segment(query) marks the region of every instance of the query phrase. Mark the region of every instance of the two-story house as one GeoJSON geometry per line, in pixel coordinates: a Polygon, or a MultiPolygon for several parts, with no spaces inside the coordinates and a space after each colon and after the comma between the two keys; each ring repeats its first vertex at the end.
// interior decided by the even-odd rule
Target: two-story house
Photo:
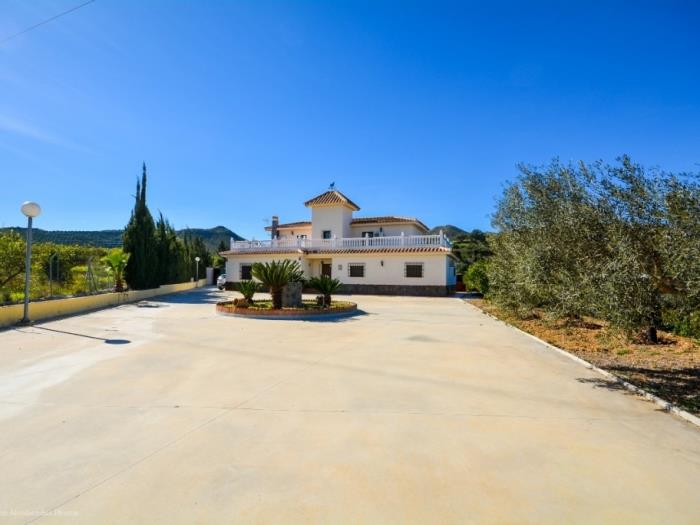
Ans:
{"type": "Polygon", "coordinates": [[[456,283],[455,262],[450,243],[443,233],[429,235],[427,226],[415,218],[395,216],[367,217],[354,217],[353,213],[360,210],[359,206],[340,192],[332,189],[305,202],[305,206],[311,209],[311,220],[281,224],[275,215],[266,230],[270,233],[270,240],[231,241],[230,250],[221,253],[227,260],[226,269],[227,281],[233,283],[252,278],[251,270],[253,263],[284,259],[297,260],[308,277],[324,274],[337,278],[343,283],[342,291],[348,293],[421,295],[447,295],[453,291],[456,283]]]}

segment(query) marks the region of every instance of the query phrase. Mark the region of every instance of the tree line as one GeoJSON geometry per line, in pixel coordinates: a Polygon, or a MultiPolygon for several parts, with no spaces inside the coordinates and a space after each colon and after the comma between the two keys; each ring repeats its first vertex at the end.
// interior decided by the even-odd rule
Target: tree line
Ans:
{"type": "Polygon", "coordinates": [[[566,164],[556,160],[543,167],[520,165],[518,178],[506,187],[493,217],[497,233],[488,239],[493,254],[487,262],[488,297],[498,304],[526,316],[539,309],[553,316],[575,319],[593,315],[630,334],[640,335],[650,342],[658,342],[657,330],[662,328],[700,337],[700,188],[696,176],[647,169],[623,155],[616,163],[566,164]]]}
{"type": "MultiPolygon", "coordinates": [[[[122,265],[125,279],[130,289],[147,289],[161,285],[188,281],[195,276],[195,257],[200,257],[199,268],[202,278],[207,266],[224,264],[222,258],[210,252],[202,238],[192,235],[188,231],[178,233],[161,213],[155,222],[146,204],[147,172],[144,164],[142,177],[137,183],[135,202],[128,225],[123,231],[124,251],[76,244],[70,245],[51,242],[34,242],[32,250],[31,281],[30,295],[32,299],[53,296],[78,295],[114,288],[119,292],[122,265]]],[[[11,229],[0,231],[0,304],[22,301],[25,271],[25,235],[11,229]]],[[[220,245],[219,252],[226,248],[220,245]]]]}
{"type": "Polygon", "coordinates": [[[195,276],[196,263],[195,258],[200,257],[199,265],[200,279],[204,274],[205,268],[212,265],[212,256],[201,238],[186,235],[182,238],[178,236],[174,227],[160,213],[158,220],[154,221],[146,202],[147,180],[147,170],[144,162],[141,180],[137,182],[134,207],[124,233],[124,252],[130,254],[125,270],[125,279],[130,289],[144,289],[153,288],[163,284],[170,284],[188,281],[195,276]]]}

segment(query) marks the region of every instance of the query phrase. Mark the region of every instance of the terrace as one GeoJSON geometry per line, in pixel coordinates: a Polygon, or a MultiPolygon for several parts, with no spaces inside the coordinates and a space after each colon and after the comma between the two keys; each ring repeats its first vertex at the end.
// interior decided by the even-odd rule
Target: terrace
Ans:
{"type": "Polygon", "coordinates": [[[434,247],[451,248],[451,242],[442,231],[440,233],[431,235],[410,235],[367,237],[351,237],[324,239],[290,238],[242,241],[235,241],[232,237],[230,245],[230,252],[240,253],[253,252],[258,253],[262,251],[278,252],[282,250],[294,251],[299,250],[356,249],[364,249],[368,251],[392,248],[408,248],[413,247],[427,248],[434,247]]]}

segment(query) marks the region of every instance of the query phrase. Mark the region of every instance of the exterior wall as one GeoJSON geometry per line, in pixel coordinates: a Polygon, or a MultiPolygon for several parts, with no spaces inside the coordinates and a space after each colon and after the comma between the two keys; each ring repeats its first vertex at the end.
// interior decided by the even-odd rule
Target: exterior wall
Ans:
{"type": "Polygon", "coordinates": [[[227,282],[240,282],[240,265],[288,259],[300,262],[302,269],[307,277],[319,276],[321,272],[321,263],[326,262],[332,263],[332,275],[344,284],[343,291],[347,293],[360,293],[410,295],[445,295],[454,290],[456,280],[453,260],[446,254],[374,253],[364,254],[320,254],[308,257],[297,254],[257,254],[229,256],[226,266],[227,282]],[[405,277],[405,263],[423,263],[423,278],[405,277]],[[363,263],[365,268],[365,277],[349,277],[349,263],[363,263]]]}
{"type": "Polygon", "coordinates": [[[446,257],[446,281],[449,286],[455,287],[457,282],[456,272],[456,268],[454,259],[450,257],[446,257]]]}
{"type": "Polygon", "coordinates": [[[263,263],[278,260],[291,260],[298,261],[301,265],[302,269],[306,275],[310,275],[309,261],[304,259],[301,255],[295,253],[291,254],[241,254],[227,257],[226,268],[226,282],[240,282],[240,268],[241,264],[251,264],[257,262],[263,263]]]}
{"type": "MultiPolygon", "coordinates": [[[[29,316],[32,321],[36,321],[68,315],[76,314],[126,303],[139,301],[156,296],[179,292],[192,289],[197,285],[202,286],[206,284],[206,279],[202,279],[198,283],[188,282],[161,286],[155,289],[129,291],[121,293],[107,293],[62,299],[56,299],[41,301],[34,301],[29,303],[29,316]]],[[[0,306],[0,327],[10,326],[19,322],[23,316],[23,304],[0,306]]]]}
{"type": "Polygon", "coordinates": [[[375,236],[400,236],[402,232],[407,236],[414,235],[424,235],[426,234],[414,224],[407,223],[405,224],[398,223],[396,224],[361,224],[351,225],[351,237],[362,237],[362,232],[369,231],[373,231],[375,236]]]}
{"type": "Polygon", "coordinates": [[[389,295],[426,296],[446,296],[454,293],[454,286],[422,285],[381,285],[359,284],[344,284],[338,293],[353,294],[384,295],[389,295]]]}
{"type": "Polygon", "coordinates": [[[294,239],[301,235],[306,235],[308,239],[312,237],[312,230],[311,226],[298,226],[300,227],[288,228],[282,228],[278,230],[280,240],[281,239],[294,239]]]}
{"type": "Polygon", "coordinates": [[[330,207],[317,207],[312,209],[312,233],[311,237],[314,239],[321,239],[324,230],[331,230],[331,237],[335,236],[339,238],[351,236],[350,222],[352,219],[352,211],[344,206],[334,206],[330,207]]]}
{"type": "Polygon", "coordinates": [[[326,260],[332,260],[332,276],[345,284],[407,286],[447,286],[446,270],[447,266],[446,261],[449,257],[444,254],[413,254],[409,253],[393,254],[378,254],[369,253],[365,254],[329,255],[326,260]],[[404,265],[408,262],[423,263],[423,278],[409,278],[404,276],[404,265]],[[348,263],[365,263],[365,277],[349,277],[348,263]]]}

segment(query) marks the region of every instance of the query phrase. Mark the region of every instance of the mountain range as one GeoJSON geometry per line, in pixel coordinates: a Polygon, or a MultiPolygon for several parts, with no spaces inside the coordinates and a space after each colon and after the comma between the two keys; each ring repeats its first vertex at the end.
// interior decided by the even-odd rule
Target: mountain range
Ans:
{"type": "MultiPolygon", "coordinates": [[[[73,244],[111,248],[122,246],[122,240],[123,230],[70,231],[56,230],[45,230],[33,227],[33,241],[38,242],[52,242],[58,244],[73,244]]],[[[177,230],[177,234],[181,237],[189,235],[195,237],[201,237],[207,247],[215,252],[222,240],[228,246],[231,236],[236,240],[244,240],[243,238],[224,226],[217,226],[212,228],[189,228],[177,230]]],[[[25,227],[13,227],[9,228],[0,228],[0,233],[6,231],[13,230],[24,236],[26,231],[25,227]]]]}

